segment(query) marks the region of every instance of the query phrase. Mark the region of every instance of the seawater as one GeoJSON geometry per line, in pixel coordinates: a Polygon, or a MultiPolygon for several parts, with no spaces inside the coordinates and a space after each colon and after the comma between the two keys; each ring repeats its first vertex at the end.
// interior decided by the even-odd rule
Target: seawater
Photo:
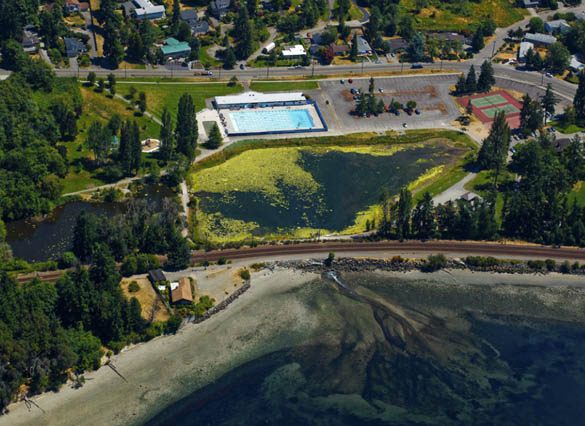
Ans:
{"type": "Polygon", "coordinates": [[[478,425],[581,425],[585,416],[585,348],[584,294],[581,289],[563,293],[564,289],[522,288],[502,285],[492,286],[451,285],[387,278],[371,274],[342,274],[342,281],[357,292],[356,296],[325,279],[311,284],[310,289],[293,294],[323,318],[302,344],[262,356],[237,367],[212,384],[196,391],[160,412],[146,424],[151,425],[478,425]]]}

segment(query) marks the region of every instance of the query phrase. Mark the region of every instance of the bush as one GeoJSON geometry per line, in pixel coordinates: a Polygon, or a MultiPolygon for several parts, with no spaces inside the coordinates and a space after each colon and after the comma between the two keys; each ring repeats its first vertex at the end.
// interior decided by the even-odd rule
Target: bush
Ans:
{"type": "Polygon", "coordinates": [[[227,259],[223,256],[219,258],[217,262],[218,265],[223,265],[227,263],[227,259]]]}
{"type": "Polygon", "coordinates": [[[79,262],[77,258],[73,252],[69,251],[67,251],[62,254],[58,262],[58,265],[60,269],[64,269],[72,267],[78,265],[79,262]]]}
{"type": "Polygon", "coordinates": [[[499,265],[502,262],[498,259],[490,256],[489,257],[475,256],[469,256],[465,258],[465,262],[468,266],[483,267],[491,267],[499,265]]]}
{"type": "Polygon", "coordinates": [[[266,267],[266,263],[262,262],[263,263],[254,263],[251,265],[250,266],[254,271],[258,271],[263,269],[266,267]]]}
{"type": "Polygon", "coordinates": [[[391,263],[396,264],[404,262],[404,258],[403,258],[400,256],[393,256],[391,260],[391,263]]]}
{"type": "Polygon", "coordinates": [[[556,262],[554,260],[550,259],[546,259],[545,262],[546,267],[548,271],[550,271],[554,270],[556,266],[556,262]]]}
{"type": "Polygon", "coordinates": [[[241,278],[247,281],[250,280],[251,276],[249,271],[246,269],[242,269],[239,274],[241,278]]]}
{"type": "Polygon", "coordinates": [[[540,260],[529,260],[527,263],[528,267],[532,268],[530,269],[540,270],[544,269],[546,265],[546,264],[544,261],[540,260]]]}
{"type": "Polygon", "coordinates": [[[564,274],[566,274],[570,273],[571,269],[571,264],[567,260],[563,262],[560,267],[560,272],[564,274]]]}
{"type": "Polygon", "coordinates": [[[429,255],[426,262],[420,269],[424,272],[433,272],[441,269],[445,267],[447,263],[446,257],[442,254],[438,254],[436,255],[429,255]]]}
{"type": "Polygon", "coordinates": [[[165,326],[165,333],[168,334],[175,334],[179,328],[182,321],[181,317],[174,315],[172,315],[166,323],[165,326]]]}
{"type": "Polygon", "coordinates": [[[132,281],[129,285],[128,287],[128,291],[132,293],[140,290],[140,287],[136,281],[132,281]]]}
{"type": "Polygon", "coordinates": [[[334,252],[330,252],[326,261],[327,266],[328,265],[332,265],[333,261],[335,257],[335,253],[334,252]]]}

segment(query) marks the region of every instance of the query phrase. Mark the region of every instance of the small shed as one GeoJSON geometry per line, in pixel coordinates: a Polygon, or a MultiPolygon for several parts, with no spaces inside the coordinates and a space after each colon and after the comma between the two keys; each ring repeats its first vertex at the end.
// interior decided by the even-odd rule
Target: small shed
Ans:
{"type": "Polygon", "coordinates": [[[154,284],[155,284],[159,282],[166,281],[167,279],[164,273],[161,269],[153,269],[148,272],[148,277],[150,281],[154,284]]]}
{"type": "Polygon", "coordinates": [[[186,277],[181,277],[178,281],[176,286],[172,286],[175,288],[171,288],[171,300],[173,304],[189,304],[193,302],[193,298],[191,288],[190,280],[186,277]]]}

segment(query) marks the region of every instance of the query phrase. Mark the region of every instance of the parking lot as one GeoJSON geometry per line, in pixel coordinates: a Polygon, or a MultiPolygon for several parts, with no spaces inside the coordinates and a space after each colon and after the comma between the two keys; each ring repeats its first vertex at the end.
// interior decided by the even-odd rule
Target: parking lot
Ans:
{"type": "Polygon", "coordinates": [[[407,128],[427,128],[448,126],[459,114],[453,99],[449,94],[449,87],[456,83],[457,75],[421,75],[413,76],[375,78],[375,94],[388,106],[393,100],[405,105],[409,101],[416,102],[420,115],[415,114],[409,115],[402,109],[398,116],[393,113],[383,113],[378,116],[359,117],[351,113],[357,104],[349,90],[353,89],[360,89],[363,94],[368,90],[369,78],[355,78],[351,84],[347,78],[343,84],[338,80],[328,80],[320,82],[320,90],[306,91],[318,104],[331,131],[342,133],[346,133],[370,131],[383,131],[393,129],[403,129],[406,122],[407,128]]]}

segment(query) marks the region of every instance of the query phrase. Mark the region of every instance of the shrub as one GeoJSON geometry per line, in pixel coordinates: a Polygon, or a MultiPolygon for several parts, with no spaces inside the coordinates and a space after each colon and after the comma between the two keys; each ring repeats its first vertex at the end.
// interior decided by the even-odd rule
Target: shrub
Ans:
{"type": "Polygon", "coordinates": [[[332,264],[335,257],[335,253],[334,252],[330,252],[326,261],[327,266],[332,264]]]}
{"type": "Polygon", "coordinates": [[[429,255],[426,261],[420,269],[424,272],[431,272],[436,271],[445,267],[447,263],[446,257],[442,254],[438,254],[436,255],[429,255]]]}
{"type": "Polygon", "coordinates": [[[404,258],[403,258],[400,256],[393,256],[391,260],[391,263],[396,264],[404,262],[404,258]]]}
{"type": "Polygon", "coordinates": [[[544,261],[540,260],[529,260],[527,263],[528,267],[532,268],[530,269],[540,270],[544,269],[544,268],[546,265],[544,261]]]}
{"type": "Polygon", "coordinates": [[[227,259],[223,256],[219,258],[217,262],[218,265],[223,265],[227,263],[227,259]]]}
{"type": "Polygon", "coordinates": [[[242,269],[239,274],[241,278],[247,281],[250,280],[251,276],[249,271],[246,269],[242,269]]]}
{"type": "Polygon", "coordinates": [[[75,266],[79,263],[77,258],[73,252],[67,251],[62,254],[58,262],[58,265],[60,269],[64,269],[69,268],[75,266]]]}
{"type": "Polygon", "coordinates": [[[560,272],[564,274],[570,273],[571,269],[571,265],[570,265],[569,261],[565,260],[560,266],[560,272]]]}
{"type": "Polygon", "coordinates": [[[140,290],[140,287],[136,281],[132,281],[129,285],[128,287],[128,291],[132,293],[140,290]]]}
{"type": "Polygon", "coordinates": [[[554,260],[550,259],[546,259],[545,262],[546,267],[548,271],[550,271],[554,270],[556,266],[556,262],[554,260]]]}
{"type": "Polygon", "coordinates": [[[166,323],[165,326],[165,333],[168,334],[175,334],[179,328],[182,321],[182,319],[180,316],[172,315],[166,323]]]}
{"type": "Polygon", "coordinates": [[[502,262],[498,259],[490,256],[489,257],[475,256],[469,256],[465,258],[465,262],[468,266],[483,267],[491,267],[499,265],[502,262]]]}
{"type": "Polygon", "coordinates": [[[258,271],[263,269],[266,267],[266,263],[262,262],[263,263],[254,263],[251,265],[250,266],[254,271],[258,271]]]}

